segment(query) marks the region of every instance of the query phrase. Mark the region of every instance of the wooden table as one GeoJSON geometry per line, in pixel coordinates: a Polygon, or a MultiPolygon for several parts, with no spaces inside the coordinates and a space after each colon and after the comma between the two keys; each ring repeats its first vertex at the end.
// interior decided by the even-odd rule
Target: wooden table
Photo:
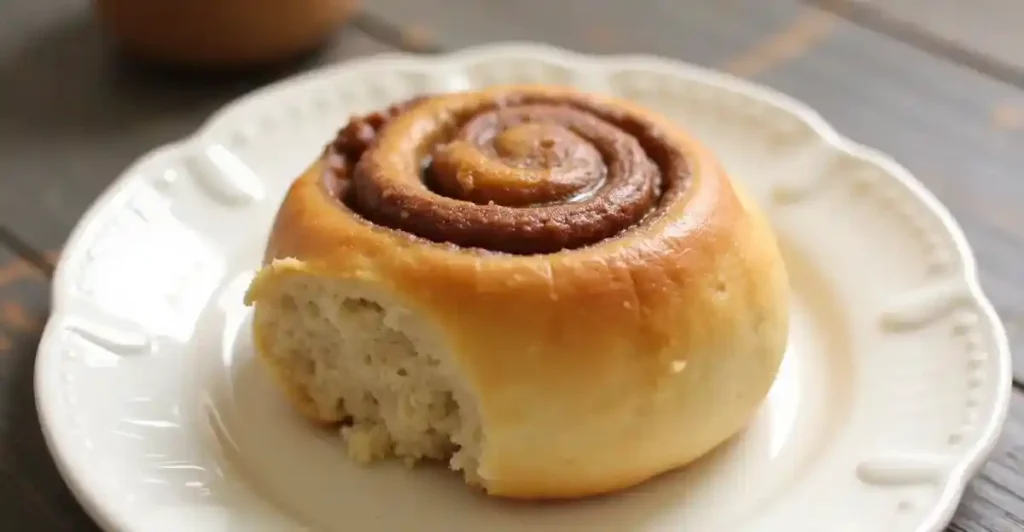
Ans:
{"type": "Polygon", "coordinates": [[[785,91],[815,107],[847,135],[894,155],[920,177],[952,210],[966,230],[979,259],[984,285],[1006,323],[1017,355],[1015,399],[1000,445],[968,490],[950,531],[1024,531],[1024,304],[1024,170],[1024,3],[1011,0],[853,0],[838,2],[786,0],[649,1],[519,0],[366,0],[367,7],[322,52],[284,70],[255,79],[172,79],[126,65],[106,46],[83,0],[12,0],[0,5],[0,512],[0,530],[25,531],[96,530],[62,483],[44,446],[33,402],[32,371],[37,340],[48,309],[48,277],[67,233],[91,201],[133,159],[153,147],[189,134],[216,107],[265,82],[316,65],[394,49],[433,53],[489,41],[512,39],[544,41],[588,52],[649,52],[726,70],[785,91]]]}

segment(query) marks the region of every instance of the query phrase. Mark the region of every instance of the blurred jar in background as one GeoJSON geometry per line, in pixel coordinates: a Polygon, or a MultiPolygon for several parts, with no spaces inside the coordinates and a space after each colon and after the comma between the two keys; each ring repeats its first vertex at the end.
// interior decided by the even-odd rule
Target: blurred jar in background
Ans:
{"type": "Polygon", "coordinates": [[[100,22],[113,39],[128,53],[141,59],[179,66],[208,69],[229,68],[246,68],[285,61],[314,50],[325,42],[354,12],[358,0],[92,0],[100,22]]]}

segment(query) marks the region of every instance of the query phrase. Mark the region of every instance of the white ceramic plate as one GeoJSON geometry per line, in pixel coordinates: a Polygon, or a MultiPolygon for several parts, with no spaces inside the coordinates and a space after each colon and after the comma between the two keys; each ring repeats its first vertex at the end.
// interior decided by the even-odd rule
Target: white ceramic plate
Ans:
{"type": "Polygon", "coordinates": [[[1003,328],[979,288],[973,259],[961,232],[945,209],[893,160],[839,136],[816,113],[789,98],[734,78],[676,62],[646,57],[588,57],[544,46],[506,43],[437,57],[389,55],[339,65],[286,80],[241,99],[219,112],[192,138],[153,151],[124,173],[84,216],[63,252],[54,282],[53,312],[39,349],[36,377],[37,399],[48,443],[68,483],[93,517],[109,531],[236,532],[292,530],[359,531],[784,531],[789,532],[938,531],[951,516],[966,483],[993,445],[1009,404],[1010,360],[1003,328]],[[294,416],[253,360],[242,293],[258,263],[270,221],[291,179],[312,159],[349,114],[374,109],[419,92],[462,89],[509,82],[561,83],[629,97],[680,121],[716,150],[733,176],[747,185],[769,212],[785,248],[796,303],[789,350],[778,382],[758,416],[743,434],[697,465],[620,494],[581,502],[534,506],[489,500],[466,489],[455,475],[429,468],[406,469],[396,464],[364,469],[349,462],[337,439],[315,432],[294,416]]]}

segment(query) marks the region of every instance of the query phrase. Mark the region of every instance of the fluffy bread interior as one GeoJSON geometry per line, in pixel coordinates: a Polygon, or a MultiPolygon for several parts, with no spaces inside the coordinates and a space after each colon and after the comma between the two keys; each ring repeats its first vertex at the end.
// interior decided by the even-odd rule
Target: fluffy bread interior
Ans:
{"type": "Polygon", "coordinates": [[[303,274],[283,275],[260,295],[256,316],[261,356],[270,358],[269,365],[296,391],[305,412],[320,421],[341,423],[341,434],[351,457],[362,464],[389,458],[402,458],[409,466],[421,460],[446,460],[452,470],[461,471],[469,484],[484,485],[478,467],[483,438],[474,396],[467,390],[447,350],[427,323],[383,294],[353,283],[303,274]]]}

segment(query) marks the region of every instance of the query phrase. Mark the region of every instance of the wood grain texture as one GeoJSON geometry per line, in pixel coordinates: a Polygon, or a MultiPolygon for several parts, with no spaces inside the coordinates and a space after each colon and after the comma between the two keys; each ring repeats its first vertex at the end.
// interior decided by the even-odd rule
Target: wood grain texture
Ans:
{"type": "Polygon", "coordinates": [[[387,50],[387,46],[374,41],[357,31],[343,30],[321,53],[258,75],[223,77],[180,76],[141,67],[114,54],[90,15],[87,2],[17,0],[0,3],[0,176],[0,223],[12,228],[34,246],[47,247],[61,244],[75,222],[93,200],[128,165],[149,150],[192,133],[219,106],[274,79],[317,65],[387,50]]]}
{"type": "Polygon", "coordinates": [[[1024,75],[1024,34],[1021,30],[1024,19],[1024,2],[1015,0],[846,0],[873,11],[894,21],[922,32],[933,38],[1003,64],[1007,67],[1019,69],[1024,75]]]}
{"type": "Polygon", "coordinates": [[[61,479],[44,443],[34,402],[33,371],[37,343],[48,312],[48,278],[30,263],[18,257],[7,248],[0,247],[0,530],[39,531],[93,531],[98,529],[82,510],[61,479]]]}
{"type": "Polygon", "coordinates": [[[801,6],[796,0],[728,0],[712,2],[661,0],[630,2],[567,0],[552,2],[537,0],[510,2],[502,0],[483,0],[472,2],[461,0],[376,0],[365,4],[364,11],[376,19],[393,23],[405,42],[423,48],[457,48],[473,44],[503,40],[535,40],[594,53],[646,53],[664,55],[704,64],[720,64],[739,58],[764,45],[763,40],[793,32],[801,6]]]}
{"type": "Polygon", "coordinates": [[[969,487],[948,532],[1018,532],[1024,529],[1024,461],[1024,393],[1017,391],[1013,396],[1010,411],[998,446],[985,466],[969,487]]]}

